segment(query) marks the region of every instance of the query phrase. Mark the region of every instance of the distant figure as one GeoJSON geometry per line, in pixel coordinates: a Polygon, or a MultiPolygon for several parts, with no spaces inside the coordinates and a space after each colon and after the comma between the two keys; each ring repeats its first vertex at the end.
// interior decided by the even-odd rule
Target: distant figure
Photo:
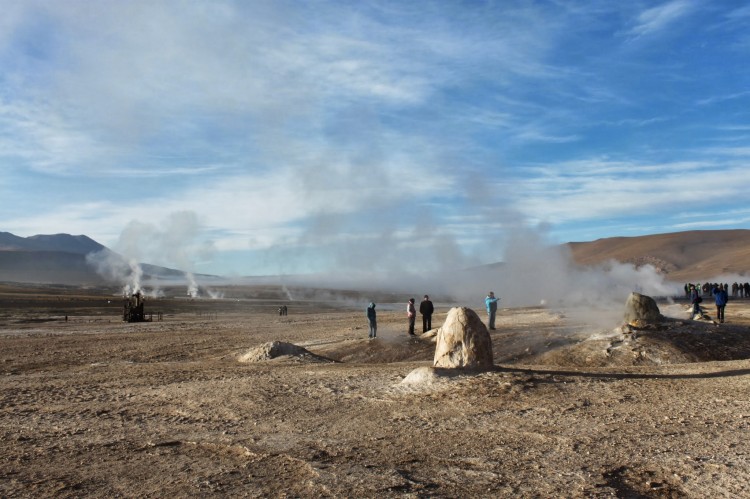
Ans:
{"type": "Polygon", "coordinates": [[[286,316],[288,315],[288,309],[287,305],[283,305],[283,315],[286,316]]]}
{"type": "Polygon", "coordinates": [[[702,316],[700,309],[700,304],[702,301],[700,294],[696,288],[696,286],[691,284],[690,288],[691,292],[690,299],[693,306],[692,311],[692,316],[694,319],[696,315],[702,316]]]}
{"type": "Polygon", "coordinates": [[[283,306],[280,306],[278,309],[279,316],[283,316],[283,306]]]}
{"type": "Polygon", "coordinates": [[[413,335],[415,334],[414,330],[415,326],[416,311],[415,306],[415,298],[410,298],[407,304],[407,314],[409,327],[408,332],[409,335],[413,335]]]}
{"type": "Polygon", "coordinates": [[[375,308],[376,304],[372,301],[367,308],[366,315],[368,319],[369,327],[369,338],[371,339],[376,338],[377,328],[376,313],[375,308]]]}
{"type": "Polygon", "coordinates": [[[497,309],[497,304],[500,299],[495,297],[494,292],[490,291],[485,299],[485,303],[488,316],[488,326],[490,330],[495,330],[495,320],[497,309]]]}
{"type": "Polygon", "coordinates": [[[724,323],[724,312],[728,299],[728,295],[726,290],[722,286],[717,286],[713,291],[716,306],[717,310],[717,314],[716,318],[719,323],[724,323]]]}
{"type": "Polygon", "coordinates": [[[423,320],[423,333],[424,333],[432,329],[431,324],[431,317],[434,311],[434,307],[432,302],[430,300],[428,295],[424,295],[424,298],[420,305],[420,310],[419,310],[423,320]]]}

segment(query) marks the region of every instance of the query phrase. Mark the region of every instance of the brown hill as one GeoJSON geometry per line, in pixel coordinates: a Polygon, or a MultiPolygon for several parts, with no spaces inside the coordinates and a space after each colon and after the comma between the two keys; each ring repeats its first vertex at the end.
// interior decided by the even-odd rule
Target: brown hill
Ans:
{"type": "Polygon", "coordinates": [[[739,229],[735,230],[712,230],[690,231],[632,237],[618,237],[601,239],[590,242],[577,242],[567,243],[575,262],[582,265],[593,265],[612,259],[622,262],[639,265],[651,264],[676,282],[703,281],[730,274],[742,275],[750,272],[750,230],[739,229]]]}
{"type": "MultiPolygon", "coordinates": [[[[732,274],[742,275],[747,274],[750,281],[750,230],[738,229],[734,230],[717,230],[689,231],[642,236],[605,238],[589,242],[573,242],[565,244],[570,250],[574,261],[581,265],[589,266],[612,260],[639,265],[651,264],[675,282],[706,281],[732,274]]],[[[104,247],[84,236],[70,236],[65,234],[20,238],[9,233],[0,232],[0,281],[42,283],[99,284],[103,280],[86,261],[85,254],[104,247]]],[[[155,277],[172,278],[185,276],[182,271],[150,265],[142,264],[144,272],[155,277]]]]}

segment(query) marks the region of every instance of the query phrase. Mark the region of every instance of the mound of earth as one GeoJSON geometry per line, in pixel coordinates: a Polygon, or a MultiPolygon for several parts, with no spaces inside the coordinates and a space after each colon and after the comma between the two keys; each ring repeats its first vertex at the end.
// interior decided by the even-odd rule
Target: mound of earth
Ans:
{"type": "Polygon", "coordinates": [[[426,340],[421,340],[419,336],[412,337],[400,336],[398,337],[379,337],[373,340],[355,340],[342,342],[325,351],[325,356],[340,362],[352,363],[375,364],[410,361],[431,361],[434,355],[435,349],[434,341],[426,340]]]}
{"type": "Polygon", "coordinates": [[[401,384],[412,385],[417,385],[424,384],[429,385],[460,376],[467,376],[476,375],[477,371],[452,368],[430,367],[420,367],[411,371],[401,382],[401,384]]]}
{"type": "Polygon", "coordinates": [[[606,367],[649,366],[716,361],[737,360],[750,358],[750,338],[746,327],[727,325],[717,326],[709,322],[699,321],[683,321],[667,319],[662,323],[641,329],[626,326],[607,332],[592,335],[576,343],[524,358],[523,363],[565,367],[606,367]]]}
{"type": "Polygon", "coordinates": [[[290,343],[277,341],[271,341],[263,344],[250,350],[238,358],[239,362],[248,363],[267,361],[281,357],[313,362],[331,362],[331,359],[314,354],[302,347],[290,343]]]}

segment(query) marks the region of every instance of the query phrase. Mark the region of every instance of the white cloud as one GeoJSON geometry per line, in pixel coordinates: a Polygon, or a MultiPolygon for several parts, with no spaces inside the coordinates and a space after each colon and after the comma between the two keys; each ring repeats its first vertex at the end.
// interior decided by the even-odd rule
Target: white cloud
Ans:
{"type": "MultiPolygon", "coordinates": [[[[0,163],[15,176],[1,184],[6,206],[0,214],[1,228],[25,235],[63,230],[112,242],[130,221],[149,221],[191,211],[220,251],[290,248],[344,260],[368,259],[379,266],[401,261],[400,248],[415,244],[441,262],[461,249],[465,258],[497,244],[506,228],[544,222],[629,227],[628,215],[656,213],[667,216],[704,193],[734,196],[747,177],[738,164],[748,156],[747,148],[704,148],[737,137],[742,128],[712,127],[700,142],[688,133],[725,119],[742,123],[742,113],[711,120],[714,106],[674,110],[668,103],[737,101],[745,96],[715,73],[708,82],[685,50],[663,37],[663,47],[622,47],[615,34],[645,37],[680,27],[696,9],[721,20],[743,14],[684,0],[662,3],[632,17],[633,5],[503,2],[459,7],[445,2],[406,3],[274,2],[86,1],[46,2],[14,2],[0,21],[0,163]],[[13,191],[14,182],[30,171],[23,184],[36,186],[27,193],[13,191]],[[59,182],[71,191],[69,196],[49,195],[59,182]],[[713,97],[698,96],[695,88],[711,88],[713,97]]],[[[703,57],[721,57],[732,75],[740,74],[722,50],[723,39],[711,38],[703,57]]]]}
{"type": "Polygon", "coordinates": [[[687,0],[675,0],[644,10],[637,16],[637,23],[631,30],[631,34],[638,37],[650,35],[663,31],[685,16],[692,12],[694,8],[694,2],[687,0]]]}
{"type": "Polygon", "coordinates": [[[714,96],[707,98],[699,100],[695,103],[698,105],[709,105],[714,104],[718,102],[722,102],[732,100],[740,99],[747,96],[750,96],[750,91],[744,91],[740,92],[737,92],[730,94],[718,96],[714,96]]]}
{"type": "Polygon", "coordinates": [[[750,171],[743,166],[721,165],[722,175],[716,175],[716,166],[706,163],[678,163],[658,165],[646,165],[593,161],[547,169],[548,173],[534,176],[514,191],[515,204],[521,207],[529,219],[549,222],[556,224],[586,221],[617,219],[648,215],[663,217],[665,212],[683,212],[682,208],[713,204],[724,207],[727,199],[740,199],[745,185],[750,182],[750,171]]]}

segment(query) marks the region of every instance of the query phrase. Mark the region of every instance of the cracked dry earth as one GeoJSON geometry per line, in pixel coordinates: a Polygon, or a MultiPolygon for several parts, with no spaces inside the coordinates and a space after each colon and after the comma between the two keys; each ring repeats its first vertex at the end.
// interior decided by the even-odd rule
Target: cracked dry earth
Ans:
{"type": "MultiPolygon", "coordinates": [[[[363,310],[290,305],[288,317],[275,316],[272,307],[249,303],[224,307],[218,300],[210,314],[192,312],[188,304],[174,309],[160,322],[126,324],[118,321],[118,310],[69,309],[70,320],[38,318],[44,314],[6,307],[0,321],[0,496],[7,497],[489,497],[750,497],[750,362],[737,358],[746,354],[750,305],[733,301],[727,308],[726,326],[675,322],[663,329],[594,339],[585,326],[569,324],[563,315],[539,308],[502,309],[492,338],[497,370],[478,374],[454,373],[403,384],[411,371],[431,365],[435,345],[427,338],[408,339],[402,312],[379,311],[379,339],[368,341],[363,310]],[[332,361],[298,356],[242,364],[237,359],[253,347],[275,340],[293,343],[332,361]],[[720,360],[709,360],[712,347],[721,350],[720,360]]],[[[439,307],[433,323],[440,326],[448,308],[439,307]]]]}

